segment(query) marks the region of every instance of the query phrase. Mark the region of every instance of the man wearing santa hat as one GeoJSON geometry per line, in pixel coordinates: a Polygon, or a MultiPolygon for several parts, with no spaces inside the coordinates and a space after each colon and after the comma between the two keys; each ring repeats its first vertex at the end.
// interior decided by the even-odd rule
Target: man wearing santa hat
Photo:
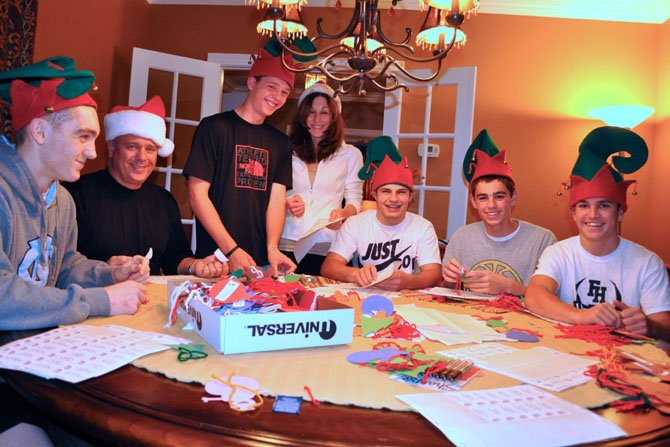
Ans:
{"type": "MultiPolygon", "coordinates": [[[[407,211],[413,197],[413,174],[405,157],[397,164],[386,154],[378,167],[370,166],[374,171],[371,181],[370,189],[377,205],[376,209],[367,211],[348,218],[338,232],[322,266],[321,272],[323,276],[346,282],[352,282],[364,287],[376,282],[379,274],[393,270],[389,277],[375,284],[375,287],[387,290],[418,289],[434,286],[440,280],[440,260],[436,234],[432,224],[422,217],[407,211]],[[357,252],[359,256],[358,261],[362,267],[353,267],[346,265],[354,256],[357,252]]],[[[395,145],[389,137],[379,137],[383,143],[390,146],[388,152],[397,153],[395,145]]]]}
{"type": "Polygon", "coordinates": [[[670,287],[665,266],[658,256],[641,246],[619,236],[619,225],[627,209],[626,193],[628,187],[636,180],[624,180],[620,172],[631,173],[643,166],[648,156],[647,146],[643,139],[630,130],[616,127],[600,127],[589,133],[580,145],[578,158],[570,178],[570,199],[569,204],[580,235],[559,242],[545,250],[527,290],[526,305],[529,310],[555,320],[580,325],[598,324],[670,341],[670,287]],[[607,164],[607,157],[623,151],[629,153],[627,157],[616,155],[612,158],[613,166],[607,164]]]}
{"type": "Polygon", "coordinates": [[[155,168],[158,156],[169,157],[174,149],[174,143],[166,137],[165,108],[160,96],[155,96],[139,107],[115,106],[104,118],[105,135],[109,154],[109,164],[107,169],[83,176],[79,181],[65,185],[72,195],[77,208],[78,236],[78,250],[89,258],[103,260],[113,264],[119,255],[143,255],[151,250],[150,269],[152,275],[193,274],[204,277],[219,277],[228,270],[211,254],[203,259],[195,259],[188,245],[181,222],[177,203],[168,191],[147,180],[155,168]]]}
{"type": "Polygon", "coordinates": [[[191,150],[183,172],[188,178],[190,204],[197,218],[197,256],[202,257],[220,249],[229,260],[230,270],[260,271],[251,267],[268,265],[274,273],[292,272],[297,266],[278,249],[286,214],[286,191],[292,187],[291,157],[292,149],[286,135],[265,122],[266,118],[284,105],[293,87],[295,74],[284,67],[281,56],[273,55],[263,49],[251,68],[247,81],[248,94],[238,108],[205,118],[199,124],[193,138],[191,150]]]}
{"type": "MultiPolygon", "coordinates": [[[[94,73],[75,69],[75,61],[66,57],[56,57],[0,74],[0,96],[9,109],[17,144],[13,144],[3,135],[0,139],[0,277],[0,330],[33,329],[80,322],[91,316],[135,313],[141,303],[146,301],[146,286],[138,282],[148,280],[148,268],[130,257],[112,267],[103,262],[89,260],[76,251],[77,230],[74,204],[69,194],[59,185],[58,180],[76,181],[86,161],[96,157],[94,142],[99,132],[96,101],[87,93],[94,85],[94,73]]],[[[0,414],[0,445],[50,445],[45,433],[23,418],[24,413],[8,403],[0,414]]],[[[9,401],[2,390],[4,402],[9,401]]]]}
{"type": "Polygon", "coordinates": [[[520,295],[525,294],[526,287],[537,266],[537,262],[544,249],[557,241],[553,233],[541,227],[512,217],[512,208],[515,204],[518,196],[511,167],[506,158],[505,151],[500,151],[485,128],[478,134],[466,153],[463,164],[463,175],[469,183],[471,205],[476,211],[481,221],[459,227],[454,233],[447,244],[443,260],[443,278],[448,286],[453,287],[460,279],[464,287],[474,292],[496,295],[503,292],[520,295]]]}

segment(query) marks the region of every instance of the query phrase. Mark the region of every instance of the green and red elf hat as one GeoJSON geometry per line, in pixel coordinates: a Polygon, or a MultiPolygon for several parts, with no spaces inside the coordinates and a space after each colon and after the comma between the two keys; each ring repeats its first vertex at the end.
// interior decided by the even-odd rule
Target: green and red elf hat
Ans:
{"type": "Polygon", "coordinates": [[[359,170],[358,177],[362,180],[367,180],[372,177],[377,168],[379,167],[387,155],[395,164],[400,163],[402,157],[391,137],[387,136],[380,136],[369,141],[366,148],[365,161],[363,167],[359,170]]]}
{"type": "Polygon", "coordinates": [[[9,107],[12,124],[14,131],[19,131],[33,119],[54,112],[77,106],[90,106],[97,109],[97,104],[88,93],[94,86],[95,75],[91,72],[86,70],[75,70],[75,60],[68,57],[60,56],[46,59],[31,65],[0,73],[0,95],[3,99],[3,103],[9,107]]]}
{"type": "Polygon", "coordinates": [[[569,204],[572,208],[577,202],[590,198],[606,198],[618,203],[625,213],[627,209],[626,196],[627,190],[630,185],[638,182],[634,180],[624,180],[621,173],[629,174],[638,170],[645,164],[648,158],[648,148],[644,140],[633,131],[619,127],[603,126],[592,131],[584,138],[579,148],[579,155],[571,174],[569,183],[563,186],[571,191],[569,204]],[[607,163],[608,156],[625,151],[629,156],[616,155],[611,158],[613,166],[607,163]]]}
{"type": "Polygon", "coordinates": [[[506,151],[500,151],[494,142],[487,130],[483,128],[472,142],[467,151],[463,161],[463,173],[466,180],[470,183],[481,177],[493,175],[509,178],[514,183],[511,166],[506,159],[506,151]]]}
{"type": "Polygon", "coordinates": [[[371,191],[375,191],[381,186],[389,184],[396,184],[407,187],[411,191],[413,191],[413,172],[408,163],[407,157],[403,157],[400,163],[396,163],[386,154],[378,168],[375,169],[371,181],[371,191]]]}

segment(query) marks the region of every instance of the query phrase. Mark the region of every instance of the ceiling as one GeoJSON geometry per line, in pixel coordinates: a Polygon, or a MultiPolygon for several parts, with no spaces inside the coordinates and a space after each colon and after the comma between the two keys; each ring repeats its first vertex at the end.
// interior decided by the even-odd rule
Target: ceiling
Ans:
{"type": "MultiPolygon", "coordinates": [[[[663,23],[670,18],[670,0],[521,0],[480,0],[480,13],[500,14],[598,20],[647,23],[663,23]]],[[[247,4],[244,0],[146,0],[151,4],[198,5],[217,5],[240,6],[247,4]]],[[[418,9],[418,1],[414,0],[400,1],[396,9],[418,9]]],[[[308,6],[334,6],[337,0],[308,0],[308,6]]],[[[379,6],[383,9],[390,7],[392,0],[379,0],[379,6]]],[[[342,0],[342,4],[346,7],[354,4],[356,0],[342,0]]]]}

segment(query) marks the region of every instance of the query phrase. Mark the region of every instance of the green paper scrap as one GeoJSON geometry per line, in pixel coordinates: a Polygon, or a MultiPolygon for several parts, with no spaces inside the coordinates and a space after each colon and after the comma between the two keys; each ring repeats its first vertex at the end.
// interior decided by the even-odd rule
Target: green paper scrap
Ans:
{"type": "Polygon", "coordinates": [[[494,319],[489,319],[491,320],[487,320],[486,325],[493,328],[508,328],[507,324],[504,320],[494,319]]]}
{"type": "Polygon", "coordinates": [[[375,333],[381,329],[385,328],[389,326],[393,323],[394,319],[393,317],[387,318],[379,318],[362,315],[361,318],[361,325],[363,337],[364,336],[375,333]]]}
{"type": "Polygon", "coordinates": [[[238,278],[238,279],[242,277],[244,272],[243,271],[242,269],[239,269],[235,271],[229,274],[231,275],[229,276],[233,277],[238,278]]]}
{"type": "Polygon", "coordinates": [[[419,375],[423,373],[431,366],[438,361],[442,360],[442,357],[437,355],[424,354],[420,353],[416,353],[413,355],[415,359],[423,361],[428,360],[434,360],[434,363],[427,363],[419,366],[413,369],[403,370],[396,370],[392,372],[396,373],[400,373],[418,379],[419,375]]]}
{"type": "Polygon", "coordinates": [[[285,275],[284,276],[284,280],[286,283],[290,283],[298,281],[302,278],[302,275],[298,274],[290,273],[285,275]]]}

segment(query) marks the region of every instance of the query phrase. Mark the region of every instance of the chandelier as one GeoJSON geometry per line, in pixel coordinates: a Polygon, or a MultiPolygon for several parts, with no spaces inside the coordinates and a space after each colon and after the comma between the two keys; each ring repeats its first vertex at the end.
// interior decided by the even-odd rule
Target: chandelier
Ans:
{"type": "MultiPolygon", "coordinates": [[[[366,94],[366,81],[379,90],[390,91],[400,88],[409,89],[398,76],[398,74],[420,82],[428,82],[436,78],[440,71],[443,60],[453,47],[457,48],[465,44],[466,35],[460,28],[465,19],[479,7],[479,0],[418,0],[420,9],[427,13],[415,41],[418,47],[429,52],[426,57],[418,57],[411,45],[412,30],[405,27],[405,37],[400,41],[394,41],[387,37],[382,28],[381,13],[378,9],[378,0],[357,0],[349,23],[341,32],[333,34],[326,33],[322,27],[323,18],[319,18],[316,23],[317,35],[307,39],[308,28],[303,23],[300,10],[307,0],[249,0],[259,8],[266,8],[265,18],[257,25],[257,31],[262,35],[275,37],[280,49],[284,66],[292,72],[318,72],[334,82],[338,92],[342,94],[355,90],[361,96],[366,94]],[[403,66],[403,61],[432,64],[431,73],[426,77],[416,76],[403,66]],[[288,65],[285,56],[287,52],[303,64],[288,65]],[[322,41],[336,41],[317,50],[315,43],[322,41]]],[[[391,0],[394,7],[401,0],[391,0]]]]}

